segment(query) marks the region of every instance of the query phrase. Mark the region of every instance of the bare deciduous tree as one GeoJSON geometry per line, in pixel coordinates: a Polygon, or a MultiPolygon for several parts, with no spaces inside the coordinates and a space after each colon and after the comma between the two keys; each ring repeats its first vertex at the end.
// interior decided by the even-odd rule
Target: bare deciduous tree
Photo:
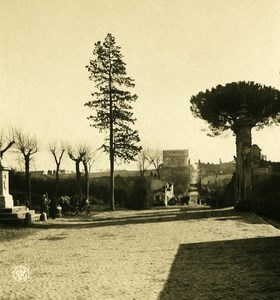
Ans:
{"type": "Polygon", "coordinates": [[[66,147],[66,144],[62,142],[60,143],[59,144],[56,140],[55,142],[49,144],[49,150],[53,156],[56,164],[56,179],[55,184],[54,199],[57,200],[58,191],[59,183],[59,175],[60,167],[63,155],[64,155],[66,147]]]}
{"type": "Polygon", "coordinates": [[[89,199],[89,175],[92,165],[95,161],[97,157],[97,150],[93,151],[90,146],[85,146],[84,149],[86,152],[85,156],[83,157],[82,161],[84,168],[86,184],[86,199],[89,199]]]}
{"type": "Polygon", "coordinates": [[[25,168],[25,173],[26,195],[28,201],[31,206],[31,190],[30,169],[30,163],[32,155],[33,155],[39,151],[39,143],[35,135],[32,135],[25,133],[20,129],[18,129],[14,128],[12,131],[15,143],[15,147],[22,155],[24,160],[25,168]]]}
{"type": "Polygon", "coordinates": [[[146,176],[145,175],[145,173],[151,164],[148,159],[148,154],[147,149],[142,149],[138,154],[136,158],[136,162],[139,169],[140,175],[142,177],[146,176]]]}
{"type": "Polygon", "coordinates": [[[163,154],[162,150],[156,148],[154,149],[148,148],[146,151],[147,158],[149,162],[155,169],[157,173],[159,180],[160,178],[160,168],[162,167],[163,163],[163,154]]]}
{"type": "Polygon", "coordinates": [[[0,165],[2,164],[1,162],[3,158],[4,153],[15,143],[14,139],[12,135],[8,136],[5,134],[3,130],[2,130],[0,134],[0,165]],[[7,146],[4,146],[5,145],[7,146]]]}
{"type": "Polygon", "coordinates": [[[74,149],[71,145],[67,145],[67,150],[69,158],[75,162],[76,178],[78,193],[81,200],[83,194],[82,192],[81,181],[81,177],[80,164],[83,160],[87,153],[87,147],[83,145],[79,145],[75,148],[74,149]]]}

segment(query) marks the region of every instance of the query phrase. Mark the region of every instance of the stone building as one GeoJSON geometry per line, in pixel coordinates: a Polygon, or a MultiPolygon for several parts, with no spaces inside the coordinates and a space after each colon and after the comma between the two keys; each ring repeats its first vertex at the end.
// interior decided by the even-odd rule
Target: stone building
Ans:
{"type": "Polygon", "coordinates": [[[203,163],[199,162],[198,165],[200,172],[200,179],[201,187],[205,189],[212,189],[223,188],[231,181],[233,174],[235,171],[235,161],[223,163],[222,164],[221,159],[219,164],[207,163],[203,163]]]}
{"type": "Polygon", "coordinates": [[[163,167],[166,168],[175,168],[188,167],[189,165],[189,151],[188,149],[186,150],[164,150],[163,153],[163,167]]]}

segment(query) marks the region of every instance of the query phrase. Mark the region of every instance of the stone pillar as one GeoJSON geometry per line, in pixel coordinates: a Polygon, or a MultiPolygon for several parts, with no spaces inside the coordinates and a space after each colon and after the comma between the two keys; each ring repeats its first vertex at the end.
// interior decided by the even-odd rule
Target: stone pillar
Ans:
{"type": "Polygon", "coordinates": [[[236,137],[236,171],[235,194],[235,208],[242,210],[251,210],[252,204],[252,170],[251,149],[252,143],[251,130],[254,125],[252,121],[247,115],[248,112],[246,104],[243,104],[239,113],[239,117],[233,129],[235,133],[236,137]]]}
{"type": "Polygon", "coordinates": [[[12,195],[9,194],[9,171],[10,169],[1,165],[0,166],[0,208],[12,208],[14,205],[14,203],[12,195]]]}

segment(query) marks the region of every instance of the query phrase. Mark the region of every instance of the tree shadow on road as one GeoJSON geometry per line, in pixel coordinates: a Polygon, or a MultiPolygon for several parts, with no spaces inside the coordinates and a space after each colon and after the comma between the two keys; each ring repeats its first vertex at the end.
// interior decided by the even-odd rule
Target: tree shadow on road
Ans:
{"type": "Polygon", "coordinates": [[[234,220],[245,223],[262,224],[263,220],[250,213],[239,213],[234,211],[234,209],[207,209],[199,211],[195,210],[183,211],[178,209],[170,211],[163,210],[151,211],[146,211],[127,213],[127,215],[120,215],[112,213],[112,215],[103,217],[100,214],[92,217],[78,217],[57,219],[42,223],[35,223],[30,226],[34,228],[65,228],[69,229],[86,228],[91,228],[111,226],[120,226],[138,224],[184,221],[208,218],[216,219],[222,221],[234,220]]]}
{"type": "Polygon", "coordinates": [[[24,238],[34,233],[34,230],[31,228],[23,227],[23,225],[17,225],[19,224],[13,225],[5,224],[1,224],[0,227],[0,242],[8,242],[12,240],[15,240],[24,238]]]}
{"type": "Polygon", "coordinates": [[[236,240],[201,243],[187,244],[181,244],[173,262],[168,279],[159,297],[160,300],[181,299],[268,299],[280,299],[280,286],[279,282],[280,274],[280,237],[269,237],[267,238],[260,238],[236,240]]]}

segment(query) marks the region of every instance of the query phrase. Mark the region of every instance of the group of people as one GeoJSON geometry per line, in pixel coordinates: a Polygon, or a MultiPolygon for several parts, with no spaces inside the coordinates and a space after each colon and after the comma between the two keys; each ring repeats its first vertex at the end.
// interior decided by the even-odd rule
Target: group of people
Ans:
{"type": "Polygon", "coordinates": [[[42,197],[41,208],[41,213],[46,213],[47,217],[48,218],[56,219],[57,204],[55,200],[53,199],[49,199],[48,197],[48,193],[44,193],[42,197]]]}
{"type": "Polygon", "coordinates": [[[42,213],[46,213],[48,219],[49,218],[55,219],[57,214],[58,206],[61,207],[61,211],[62,215],[66,215],[70,213],[70,212],[74,213],[75,216],[78,216],[83,210],[87,216],[90,214],[90,203],[89,199],[84,200],[84,199],[79,200],[77,199],[72,199],[68,196],[60,196],[57,200],[53,199],[49,199],[48,194],[49,193],[44,193],[42,197],[41,204],[40,212],[42,213]]]}

